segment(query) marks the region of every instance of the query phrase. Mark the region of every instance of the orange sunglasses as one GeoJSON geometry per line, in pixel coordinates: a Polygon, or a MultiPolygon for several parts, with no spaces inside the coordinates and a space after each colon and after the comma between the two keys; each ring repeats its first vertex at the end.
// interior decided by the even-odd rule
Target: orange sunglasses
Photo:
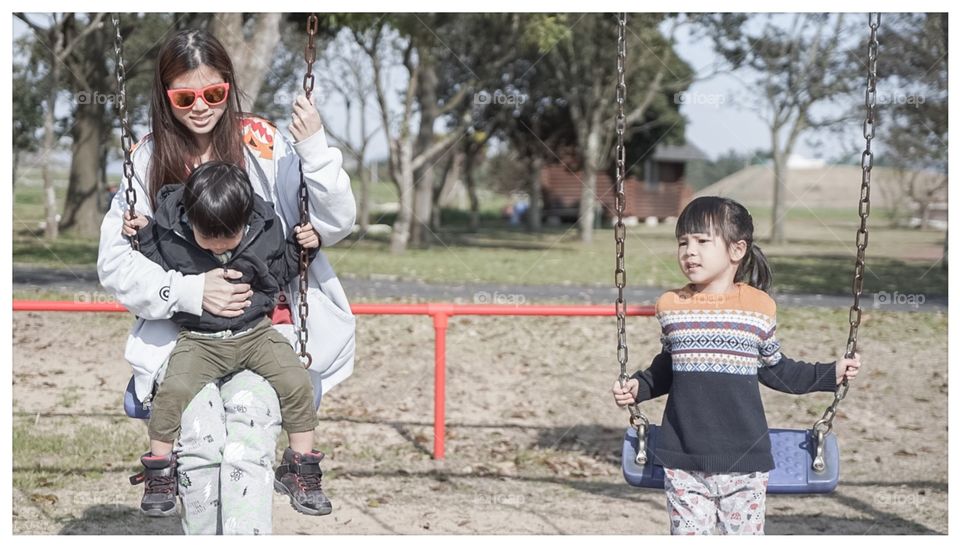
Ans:
{"type": "Polygon", "coordinates": [[[228,96],[230,84],[226,82],[215,84],[198,89],[185,88],[179,89],[168,89],[167,94],[173,107],[179,109],[189,109],[193,107],[198,97],[202,98],[208,106],[216,106],[225,102],[228,96]]]}

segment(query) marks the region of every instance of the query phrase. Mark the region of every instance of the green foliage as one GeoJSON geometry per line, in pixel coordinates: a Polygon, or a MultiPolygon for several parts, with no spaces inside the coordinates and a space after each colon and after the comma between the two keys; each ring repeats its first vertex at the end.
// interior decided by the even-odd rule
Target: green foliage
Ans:
{"type": "Polygon", "coordinates": [[[46,87],[36,69],[36,65],[30,62],[25,50],[28,45],[28,41],[21,38],[15,41],[15,59],[13,65],[13,81],[12,94],[14,98],[13,105],[13,147],[15,151],[24,151],[28,152],[37,150],[39,143],[37,133],[43,123],[42,94],[46,87]],[[17,55],[23,55],[23,61],[16,61],[17,55]]]}
{"type": "Polygon", "coordinates": [[[558,42],[571,39],[572,33],[569,20],[571,16],[579,17],[575,14],[530,14],[529,23],[526,27],[527,31],[524,35],[525,43],[536,47],[539,54],[547,54],[558,42]]]}

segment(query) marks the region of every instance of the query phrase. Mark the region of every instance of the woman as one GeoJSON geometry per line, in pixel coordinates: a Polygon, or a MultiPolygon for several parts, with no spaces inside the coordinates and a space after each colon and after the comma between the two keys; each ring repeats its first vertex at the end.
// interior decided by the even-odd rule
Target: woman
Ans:
{"type": "MultiPolygon", "coordinates": [[[[320,118],[311,101],[300,95],[293,104],[292,145],[268,120],[242,114],[232,63],[224,47],[208,32],[193,30],[176,32],[158,52],[151,102],[152,132],[138,143],[133,153],[137,210],[151,217],[156,194],[164,184],[183,182],[191,168],[214,158],[245,167],[258,195],[273,203],[287,230],[299,223],[300,162],[308,188],[310,221],[324,246],[331,246],[350,234],[355,218],[355,203],[339,150],[328,147],[320,118]]],[[[208,385],[184,411],[178,446],[178,476],[185,533],[263,534],[271,532],[273,466],[279,427],[279,404],[275,393],[261,377],[246,371],[208,385]]],[[[121,233],[124,213],[128,208],[123,190],[117,192],[101,227],[98,266],[100,283],[138,317],[127,340],[125,356],[132,366],[138,399],[148,403],[176,338],[177,328],[169,319],[174,313],[200,314],[202,310],[229,318],[240,314],[251,293],[248,285],[231,282],[240,272],[215,270],[202,275],[186,275],[164,270],[133,249],[121,233]]],[[[307,330],[324,335],[310,337],[307,347],[313,358],[310,370],[317,407],[323,393],[350,375],[353,367],[355,321],[341,285],[322,251],[310,265],[307,301],[310,310],[307,330]]],[[[286,289],[296,319],[299,298],[296,282],[286,289]]],[[[277,329],[293,340],[292,324],[277,329]]]]}

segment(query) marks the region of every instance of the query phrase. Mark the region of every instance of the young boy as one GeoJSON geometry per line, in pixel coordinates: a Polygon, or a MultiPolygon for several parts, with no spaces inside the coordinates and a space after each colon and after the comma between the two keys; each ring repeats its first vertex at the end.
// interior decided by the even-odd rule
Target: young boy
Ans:
{"type": "MultiPolygon", "coordinates": [[[[322,453],[313,450],[313,430],[319,424],[313,404],[313,389],[307,371],[284,336],[272,327],[270,312],[274,309],[279,292],[298,274],[300,246],[292,233],[288,239],[273,206],[255,194],[245,170],[231,164],[216,161],[203,164],[192,172],[185,184],[169,184],[159,191],[153,220],[141,215],[125,216],[124,234],[139,233],[140,252],[165,268],[188,274],[204,273],[220,266],[242,272],[240,282],[249,284],[253,295],[240,316],[228,318],[204,312],[199,316],[179,311],[171,318],[181,329],[168,361],[164,379],[153,400],[148,430],[152,451],[140,458],[145,470],[131,478],[131,484],[146,483],[140,511],[150,516],[172,515],[176,507],[176,455],[172,452],[184,409],[207,383],[245,368],[263,376],[271,385],[279,397],[283,425],[291,441],[275,474],[275,489],[290,496],[293,507],[304,515],[327,515],[333,510],[320,485],[322,453]]],[[[308,248],[310,261],[315,257],[320,241],[308,223],[294,229],[297,238],[308,248]]]]}

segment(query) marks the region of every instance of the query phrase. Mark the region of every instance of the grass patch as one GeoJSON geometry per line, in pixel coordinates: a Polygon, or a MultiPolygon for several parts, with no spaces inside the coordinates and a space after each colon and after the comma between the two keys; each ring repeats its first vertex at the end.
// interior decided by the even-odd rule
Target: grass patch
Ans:
{"type": "Polygon", "coordinates": [[[139,468],[138,459],[147,445],[147,438],[140,424],[128,419],[118,418],[108,422],[82,423],[74,419],[57,417],[38,419],[31,417],[14,417],[13,436],[13,486],[27,492],[45,488],[57,489],[65,487],[72,477],[95,479],[101,477],[105,471],[121,470],[134,472],[139,468]]]}
{"type": "Polygon", "coordinates": [[[94,240],[61,236],[56,241],[47,241],[41,235],[31,231],[21,231],[13,236],[13,262],[18,265],[28,265],[55,268],[68,268],[72,266],[92,267],[96,265],[98,253],[98,241],[94,240]]]}
{"type": "MultiPolygon", "coordinates": [[[[17,182],[13,189],[13,206],[14,230],[21,229],[26,226],[36,228],[36,224],[45,218],[44,204],[45,202],[42,177],[39,168],[28,168],[19,170],[17,182]]],[[[62,211],[66,195],[68,175],[67,171],[54,169],[51,173],[54,181],[54,190],[58,211],[62,211]]]]}
{"type": "MultiPolygon", "coordinates": [[[[609,227],[595,230],[593,243],[581,244],[575,225],[545,226],[540,233],[530,233],[523,227],[511,226],[501,217],[501,209],[510,198],[482,190],[481,229],[471,232],[469,211],[446,208],[441,211],[441,228],[429,234],[429,245],[396,256],[389,252],[389,235],[352,236],[325,251],[338,274],[351,277],[375,279],[394,279],[440,283],[499,283],[511,285],[613,285],[613,233],[609,227]]],[[[787,293],[848,294],[853,270],[855,233],[858,221],[855,209],[791,209],[787,214],[787,244],[774,245],[766,241],[770,228],[770,209],[758,207],[751,211],[755,219],[757,239],[774,268],[774,289],[787,293]]],[[[945,236],[944,232],[890,228],[882,210],[873,210],[864,291],[933,295],[947,295],[947,271],[938,265],[945,236]]],[[[13,264],[58,268],[95,267],[98,241],[63,237],[53,242],[45,241],[35,225],[42,217],[42,192],[33,173],[26,173],[14,192],[13,264]]],[[[626,268],[628,285],[674,287],[687,283],[676,265],[676,244],[673,225],[628,227],[626,268]]],[[[372,224],[393,224],[395,213],[385,213],[381,206],[397,201],[396,187],[389,181],[381,181],[371,186],[372,224]]],[[[360,190],[354,179],[355,196],[360,190]]]]}
{"type": "MultiPolygon", "coordinates": [[[[852,281],[854,259],[847,256],[783,256],[771,258],[775,286],[779,291],[827,294],[849,292],[852,281]]],[[[864,278],[864,290],[873,294],[881,291],[914,294],[947,294],[947,270],[938,265],[920,261],[909,262],[885,257],[868,258],[864,278]]]]}

